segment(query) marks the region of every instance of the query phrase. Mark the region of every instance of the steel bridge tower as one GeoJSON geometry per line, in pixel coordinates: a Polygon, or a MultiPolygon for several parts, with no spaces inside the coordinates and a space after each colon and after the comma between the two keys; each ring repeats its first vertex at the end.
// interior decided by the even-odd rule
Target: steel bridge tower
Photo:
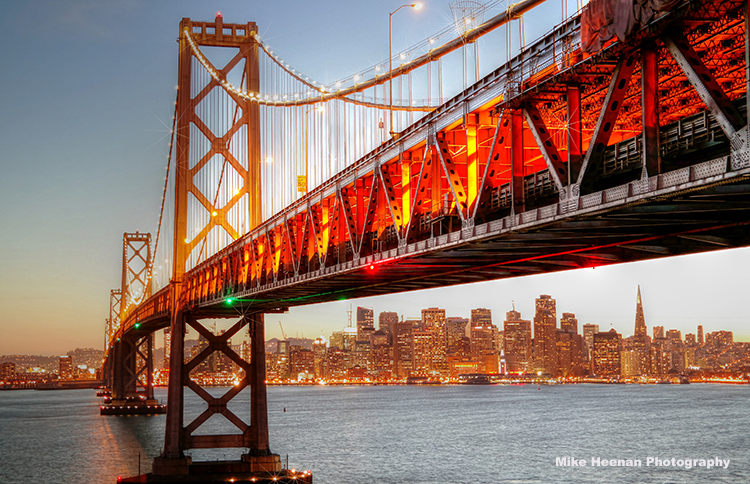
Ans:
{"type": "MultiPolygon", "coordinates": [[[[202,258],[207,238],[213,229],[222,228],[235,240],[241,235],[228,221],[229,211],[236,205],[246,203],[250,230],[261,223],[260,130],[259,107],[222,87],[227,75],[242,62],[242,83],[245,89],[254,92],[259,91],[259,67],[256,23],[225,24],[219,15],[214,23],[196,22],[184,17],[180,25],[179,83],[177,100],[174,252],[173,258],[170,371],[166,430],[164,452],[153,462],[153,474],[168,476],[191,474],[192,459],[184,453],[189,449],[224,448],[247,448],[240,461],[225,464],[226,472],[281,472],[280,456],[270,453],[269,446],[265,376],[264,320],[262,313],[245,314],[232,328],[220,335],[215,335],[198,321],[202,315],[188,307],[183,288],[185,271],[202,258]],[[245,376],[241,383],[219,398],[215,398],[189,377],[192,371],[215,351],[222,352],[244,370],[245,376]],[[211,201],[196,183],[196,176],[216,156],[223,158],[242,178],[243,184],[222,207],[217,203],[218,195],[211,201]],[[211,78],[204,87],[196,82],[193,69],[196,52],[191,48],[190,41],[200,46],[236,49],[236,55],[222,68],[217,68],[219,79],[211,78]],[[230,126],[216,126],[199,115],[197,107],[215,91],[221,96],[228,96],[237,108],[230,126]],[[194,431],[215,414],[221,414],[240,430],[242,434],[208,435],[194,435],[194,431]],[[184,387],[189,388],[206,401],[207,409],[192,422],[184,425],[184,387]],[[250,423],[246,423],[228,409],[227,403],[249,385],[251,389],[250,423]],[[183,359],[184,340],[189,325],[208,341],[207,348],[187,362],[183,359]],[[230,338],[240,332],[246,325],[251,339],[251,362],[246,362],[230,348],[230,338]],[[242,129],[246,130],[246,169],[230,148],[234,135],[242,129]],[[210,147],[206,153],[197,155],[191,148],[191,132],[196,129],[209,141],[210,147]],[[203,226],[189,233],[188,225],[196,221],[190,214],[198,203],[210,216],[203,226]]],[[[224,317],[238,317],[237,313],[230,311],[224,317]]]]}

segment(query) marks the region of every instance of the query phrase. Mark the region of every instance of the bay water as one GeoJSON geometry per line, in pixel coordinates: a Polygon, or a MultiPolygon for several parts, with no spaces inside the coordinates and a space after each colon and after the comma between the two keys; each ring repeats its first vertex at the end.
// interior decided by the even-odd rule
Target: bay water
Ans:
{"type": "MultiPolygon", "coordinates": [[[[683,385],[582,385],[354,386],[268,387],[268,404],[271,450],[292,468],[313,470],[314,482],[322,484],[559,483],[750,483],[750,386],[699,384],[683,385]]],[[[116,482],[117,476],[130,476],[150,471],[151,461],[163,448],[165,416],[101,417],[98,412],[101,401],[92,390],[38,391],[0,391],[0,484],[49,483],[94,484],[116,482]]],[[[195,461],[238,458],[240,450],[190,451],[195,461]]],[[[213,416],[196,433],[236,433],[222,416],[213,416]]],[[[185,424],[201,413],[206,403],[186,390],[185,424]]],[[[244,390],[229,407],[248,423],[249,389],[244,390]]],[[[164,404],[167,391],[157,388],[157,396],[164,404]]],[[[215,388],[210,393],[219,396],[228,390],[215,388]]]]}

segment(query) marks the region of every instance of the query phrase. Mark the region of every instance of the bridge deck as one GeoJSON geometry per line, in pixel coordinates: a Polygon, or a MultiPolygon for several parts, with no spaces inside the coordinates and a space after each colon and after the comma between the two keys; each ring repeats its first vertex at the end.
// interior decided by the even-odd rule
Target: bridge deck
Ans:
{"type": "MultiPolygon", "coordinates": [[[[236,317],[247,311],[272,311],[286,307],[618,263],[750,245],[750,174],[746,150],[733,150],[724,125],[704,103],[664,42],[665,32],[681,30],[745,121],[744,19],[740,2],[705,2],[699,5],[683,4],[654,21],[626,42],[611,41],[600,51],[590,55],[580,51],[580,17],[571,19],[518,56],[402,133],[400,139],[384,145],[185,275],[182,297],[196,317],[236,317]],[[511,140],[499,150],[493,147],[508,113],[535,108],[548,123],[565,118],[567,88],[573,84],[581,89],[581,119],[584,150],[600,126],[599,113],[607,106],[609,80],[620,72],[618,60],[634,56],[648,43],[657,44],[661,171],[643,177],[640,98],[643,70],[635,67],[614,122],[616,129],[599,161],[590,165],[576,198],[561,194],[559,180],[533,136],[528,120],[523,125],[523,176],[514,178],[511,140]],[[514,207],[513,183],[521,180],[523,206],[514,207]],[[423,197],[422,172],[431,176],[423,197]],[[470,154],[471,137],[476,137],[476,158],[470,154]],[[467,189],[469,196],[461,197],[455,186],[467,189]],[[495,165],[493,154],[503,155],[495,165]]],[[[130,314],[120,330],[144,333],[169,324],[171,290],[168,286],[130,314]]],[[[560,146],[559,154],[566,158],[568,148],[559,129],[551,138],[560,146]]]]}

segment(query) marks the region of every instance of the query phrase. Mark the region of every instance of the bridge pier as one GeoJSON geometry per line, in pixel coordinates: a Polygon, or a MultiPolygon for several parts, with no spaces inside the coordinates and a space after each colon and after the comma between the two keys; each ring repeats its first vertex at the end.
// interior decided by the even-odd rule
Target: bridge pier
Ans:
{"type": "Polygon", "coordinates": [[[235,482],[312,482],[312,475],[282,469],[280,456],[271,452],[269,446],[265,362],[264,317],[262,313],[247,314],[228,330],[220,335],[215,335],[202,325],[189,311],[178,309],[174,312],[171,329],[172,343],[164,452],[154,460],[151,473],[139,477],[145,480],[123,482],[189,482],[198,475],[205,476],[209,474],[214,481],[201,477],[201,482],[225,482],[233,478],[235,482]],[[214,397],[189,377],[191,372],[215,351],[223,352],[245,371],[244,379],[221,397],[214,397]],[[215,462],[195,462],[185,454],[186,449],[245,448],[246,452],[241,455],[239,460],[215,462]],[[218,435],[195,435],[194,431],[216,413],[224,416],[242,432],[218,435]],[[184,421],[184,398],[186,386],[206,401],[207,409],[187,426],[184,421]],[[227,403],[249,385],[251,393],[249,426],[227,408],[227,403]],[[185,334],[188,326],[196,330],[208,343],[206,348],[186,363],[183,356],[185,334]],[[229,345],[230,338],[247,325],[251,341],[251,355],[249,363],[235,353],[229,345]]]}
{"type": "Polygon", "coordinates": [[[105,404],[100,407],[100,415],[143,415],[162,414],[166,412],[166,407],[162,405],[154,398],[153,379],[153,334],[149,333],[145,335],[137,335],[133,338],[121,338],[114,342],[112,350],[113,355],[108,359],[112,368],[111,372],[112,376],[110,384],[111,394],[109,398],[105,396],[105,404]],[[143,391],[138,391],[138,385],[143,386],[143,391]],[[143,365],[138,367],[139,360],[143,365]]]}

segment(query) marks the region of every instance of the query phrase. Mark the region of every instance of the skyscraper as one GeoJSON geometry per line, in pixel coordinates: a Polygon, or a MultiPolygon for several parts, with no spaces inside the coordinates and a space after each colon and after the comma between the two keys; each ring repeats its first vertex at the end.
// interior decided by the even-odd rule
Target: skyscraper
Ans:
{"type": "Polygon", "coordinates": [[[628,371],[634,374],[649,374],[651,369],[650,358],[650,346],[651,342],[647,333],[640,289],[638,285],[635,321],[635,330],[633,340],[633,351],[635,355],[635,362],[629,362],[628,371]]]}
{"type": "Polygon", "coordinates": [[[409,321],[396,323],[394,327],[393,352],[394,370],[397,375],[402,378],[408,377],[413,369],[414,342],[413,337],[413,324],[409,321]]]}
{"type": "Polygon", "coordinates": [[[465,331],[466,327],[469,322],[468,318],[454,317],[449,317],[446,321],[447,345],[447,354],[460,354],[463,347],[463,340],[465,336],[465,331]]]}
{"type": "Polygon", "coordinates": [[[392,335],[393,331],[393,327],[398,321],[398,313],[394,312],[380,312],[379,315],[379,322],[378,329],[383,331],[388,335],[392,335]]]}
{"type": "Polygon", "coordinates": [[[637,295],[636,313],[635,320],[635,336],[643,335],[647,335],[647,328],[645,323],[645,319],[643,311],[642,301],[641,296],[640,287],[638,284],[637,295]]]}
{"type": "Polygon", "coordinates": [[[537,370],[548,373],[553,377],[557,376],[556,332],[556,301],[548,295],[541,295],[536,301],[536,313],[534,319],[534,357],[536,364],[537,370]]]}
{"type": "Polygon", "coordinates": [[[600,332],[599,331],[599,324],[584,324],[583,327],[584,356],[589,363],[588,366],[588,370],[591,370],[591,365],[593,354],[593,334],[600,332]]]}
{"type": "Polygon", "coordinates": [[[583,357],[584,345],[582,336],[577,333],[578,322],[574,313],[563,313],[561,320],[561,329],[556,331],[557,369],[561,377],[574,377],[581,376],[583,372],[583,357]]]}
{"type": "Polygon", "coordinates": [[[607,332],[601,332],[593,334],[593,343],[594,347],[593,354],[593,373],[600,376],[619,376],[621,373],[621,362],[620,358],[621,344],[621,336],[613,329],[607,332]]]}
{"type": "Polygon", "coordinates": [[[369,341],[371,334],[375,331],[374,326],[374,312],[372,308],[357,307],[357,341],[369,341]]]}
{"type": "Polygon", "coordinates": [[[521,319],[521,314],[514,309],[506,313],[506,319],[504,323],[505,354],[508,371],[514,373],[525,373],[531,371],[532,349],[531,321],[521,319]]]}
{"type": "Polygon", "coordinates": [[[566,332],[573,333],[578,333],[578,322],[576,318],[574,313],[563,313],[561,319],[561,330],[566,332]]]}
{"type": "Polygon", "coordinates": [[[697,330],[697,336],[698,340],[697,341],[698,345],[703,345],[704,343],[704,336],[703,327],[702,325],[698,325],[697,330]]]}
{"type": "MultiPolygon", "coordinates": [[[[446,356],[447,350],[447,342],[446,319],[445,310],[437,308],[422,309],[422,326],[426,332],[431,332],[431,346],[428,350],[431,355],[432,360],[429,365],[431,369],[446,374],[448,373],[448,368],[446,356]]],[[[416,334],[415,332],[415,354],[416,352],[416,334]]]]}

